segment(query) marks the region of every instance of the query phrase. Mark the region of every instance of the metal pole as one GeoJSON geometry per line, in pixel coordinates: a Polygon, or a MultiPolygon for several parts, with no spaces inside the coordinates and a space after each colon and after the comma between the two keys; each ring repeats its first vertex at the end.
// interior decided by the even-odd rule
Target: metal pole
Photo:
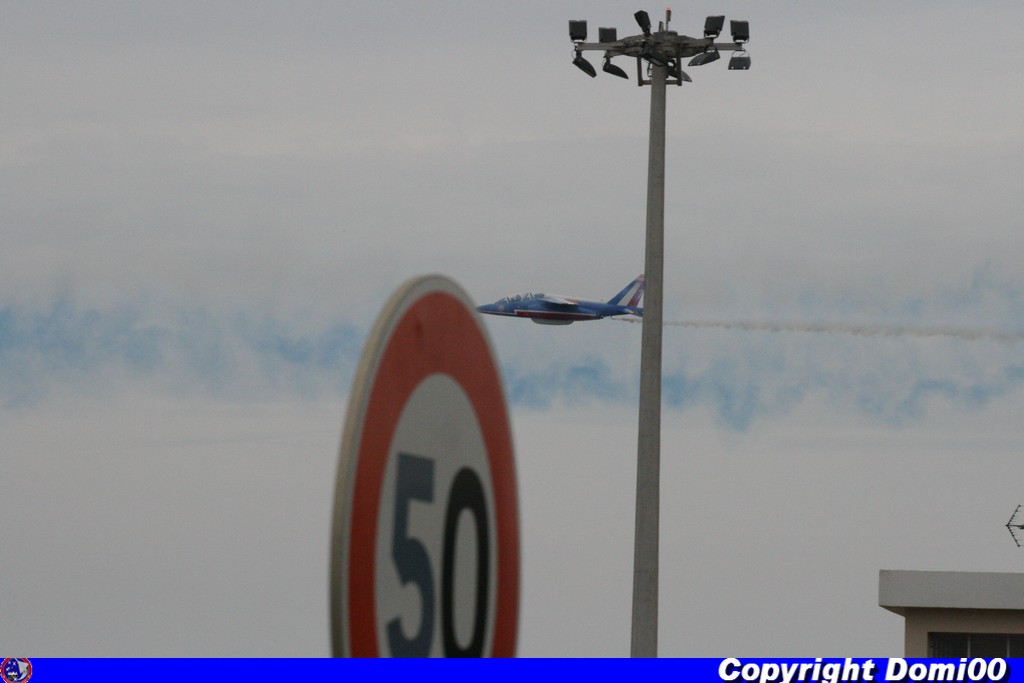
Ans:
{"type": "Polygon", "coordinates": [[[651,102],[645,262],[645,297],[642,328],[638,437],[631,653],[631,657],[657,657],[658,601],[661,377],[662,355],[662,302],[663,282],[666,94],[667,66],[651,66],[651,102]]]}

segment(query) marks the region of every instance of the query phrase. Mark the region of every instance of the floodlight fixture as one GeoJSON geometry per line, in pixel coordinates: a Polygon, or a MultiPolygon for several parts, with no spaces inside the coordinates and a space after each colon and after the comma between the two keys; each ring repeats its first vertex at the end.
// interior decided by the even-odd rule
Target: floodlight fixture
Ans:
{"type": "Polygon", "coordinates": [[[583,57],[581,53],[578,51],[574,54],[576,55],[572,63],[585,73],[592,77],[596,77],[596,71],[593,65],[583,57]]]}
{"type": "Polygon", "coordinates": [[[731,20],[730,24],[733,41],[741,44],[749,41],[749,22],[745,20],[731,20]]]}
{"type": "Polygon", "coordinates": [[[708,49],[692,58],[688,64],[690,66],[700,66],[717,60],[721,57],[719,53],[716,49],[708,49]]]}
{"type": "Polygon", "coordinates": [[[611,63],[611,58],[606,56],[602,70],[606,73],[625,79],[629,78],[623,69],[611,63]]]}
{"type": "Polygon", "coordinates": [[[581,42],[586,40],[587,36],[587,20],[569,20],[569,29],[570,39],[574,42],[581,42]]]}
{"type": "Polygon", "coordinates": [[[642,58],[655,66],[668,66],[672,60],[654,49],[649,47],[646,47],[641,55],[642,58]]]}
{"type": "Polygon", "coordinates": [[[707,16],[706,18],[704,32],[704,37],[714,38],[718,37],[724,27],[725,15],[707,16]]]}
{"type": "Polygon", "coordinates": [[[605,27],[601,27],[599,30],[599,43],[611,43],[617,41],[617,29],[613,27],[609,28],[605,27]]]}
{"type": "Polygon", "coordinates": [[[679,62],[677,59],[669,68],[669,75],[675,78],[680,82],[692,82],[691,77],[684,71],[680,67],[679,62]]]}
{"type": "Polygon", "coordinates": [[[651,34],[651,22],[648,13],[643,10],[635,12],[634,16],[644,35],[649,37],[651,34]]]}
{"type": "Polygon", "coordinates": [[[729,62],[728,69],[731,70],[748,70],[751,64],[751,60],[748,53],[744,50],[741,50],[734,52],[729,62]]]}

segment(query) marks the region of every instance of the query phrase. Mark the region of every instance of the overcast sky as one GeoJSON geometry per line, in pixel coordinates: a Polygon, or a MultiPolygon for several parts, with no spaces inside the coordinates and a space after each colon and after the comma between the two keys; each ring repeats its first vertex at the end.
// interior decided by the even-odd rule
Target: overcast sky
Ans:
{"type": "MultiPolygon", "coordinates": [[[[453,277],[478,303],[537,289],[606,300],[642,271],[649,90],[603,74],[592,80],[571,65],[568,19],[635,32],[635,6],[616,2],[0,2],[0,456],[6,483],[0,518],[0,643],[30,655],[326,655],[328,538],[338,444],[349,388],[369,328],[391,291],[412,275],[437,272],[453,277]]],[[[674,7],[673,30],[697,36],[707,13],[750,20],[752,70],[730,73],[723,62],[687,69],[694,82],[668,90],[665,320],[837,326],[835,333],[665,326],[660,653],[664,655],[900,655],[903,619],[877,607],[878,569],[1020,571],[1024,559],[1003,525],[1024,497],[1024,191],[1024,59],[1014,47],[1024,15],[1020,2],[700,2],[674,7]],[[961,336],[925,334],[935,328],[966,330],[961,336]]],[[[488,319],[512,411],[521,507],[523,574],[520,655],[628,655],[640,326],[607,321],[552,328],[520,320],[488,319]]]]}

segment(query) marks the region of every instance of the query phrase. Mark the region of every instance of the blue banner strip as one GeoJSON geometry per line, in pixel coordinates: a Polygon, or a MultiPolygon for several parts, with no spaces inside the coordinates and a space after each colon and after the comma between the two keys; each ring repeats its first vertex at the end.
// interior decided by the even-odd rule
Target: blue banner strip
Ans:
{"type": "Polygon", "coordinates": [[[614,659],[402,660],[274,659],[64,659],[32,658],[30,678],[16,683],[59,683],[97,680],[198,681],[213,683],[220,681],[378,681],[382,679],[413,681],[428,679],[495,683],[502,680],[531,683],[573,680],[602,681],[631,681],[640,676],[655,680],[721,683],[834,683],[918,681],[1024,681],[1024,660],[948,659],[944,660],[867,658],[783,659],[668,659],[646,660],[614,659]]]}

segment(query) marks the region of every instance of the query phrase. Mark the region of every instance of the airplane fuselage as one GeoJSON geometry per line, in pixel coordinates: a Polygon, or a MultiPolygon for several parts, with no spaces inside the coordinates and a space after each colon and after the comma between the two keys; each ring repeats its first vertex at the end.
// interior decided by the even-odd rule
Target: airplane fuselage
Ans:
{"type": "Polygon", "coordinates": [[[643,309],[637,305],[643,292],[644,279],[642,274],[608,302],[591,301],[557,295],[534,293],[507,297],[494,303],[477,306],[481,313],[511,317],[529,318],[535,323],[549,325],[567,325],[575,322],[600,319],[607,317],[628,315],[641,316],[643,309]]]}
{"type": "Polygon", "coordinates": [[[623,315],[637,315],[637,311],[618,306],[612,306],[599,302],[575,302],[571,307],[563,305],[564,310],[557,310],[555,305],[546,305],[533,300],[505,304],[499,303],[480,307],[481,312],[498,315],[529,318],[535,323],[553,325],[565,325],[581,321],[595,320],[610,316],[623,315]]]}

